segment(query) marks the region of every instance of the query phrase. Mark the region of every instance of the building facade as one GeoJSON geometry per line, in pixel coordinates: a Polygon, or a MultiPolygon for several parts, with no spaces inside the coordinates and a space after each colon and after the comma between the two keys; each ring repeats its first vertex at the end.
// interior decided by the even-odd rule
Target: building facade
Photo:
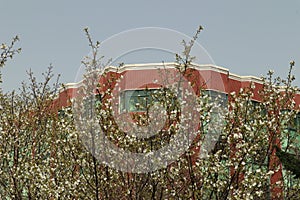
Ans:
{"type": "MultiPolygon", "coordinates": [[[[175,63],[151,63],[149,64],[138,64],[126,65],[119,67],[106,67],[99,75],[99,79],[97,84],[97,88],[93,91],[99,101],[105,98],[112,98],[110,97],[105,97],[105,90],[112,90],[111,94],[117,98],[113,101],[114,107],[119,113],[126,112],[132,113],[137,112],[144,112],[148,105],[155,101],[152,97],[155,92],[164,86],[169,86],[175,84],[180,79],[177,75],[181,66],[175,63]]],[[[231,100],[229,94],[234,92],[239,93],[241,89],[249,88],[253,88],[253,95],[250,101],[254,104],[258,104],[262,101],[262,97],[260,93],[264,86],[262,79],[251,76],[241,76],[230,73],[227,69],[213,65],[205,65],[191,64],[188,69],[184,69],[184,72],[188,72],[183,77],[190,85],[195,95],[199,96],[202,90],[213,98],[220,98],[222,101],[221,106],[226,107],[231,100]]],[[[71,106],[71,99],[75,98],[77,94],[78,88],[82,87],[83,82],[66,84],[64,88],[60,90],[58,97],[55,101],[55,105],[59,108],[71,106]]],[[[268,161],[267,167],[274,169],[275,173],[270,176],[270,186],[283,179],[283,169],[282,165],[276,156],[275,150],[268,161]],[[276,167],[280,170],[275,170],[276,167]]],[[[283,188],[277,186],[270,189],[270,196],[283,193],[283,188]]],[[[295,120],[296,130],[294,131],[299,131],[300,123],[300,114],[298,114],[295,120]]],[[[300,94],[296,94],[294,98],[296,106],[300,106],[300,94]]],[[[280,146],[282,142],[276,139],[274,145],[280,146]]],[[[233,173],[234,169],[230,169],[230,173],[233,173]]],[[[284,93],[284,87],[281,92],[284,93]]]]}

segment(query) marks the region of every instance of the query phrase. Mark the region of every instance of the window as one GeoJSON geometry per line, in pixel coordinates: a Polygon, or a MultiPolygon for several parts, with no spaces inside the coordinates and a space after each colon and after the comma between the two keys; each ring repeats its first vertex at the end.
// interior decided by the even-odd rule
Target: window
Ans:
{"type": "Polygon", "coordinates": [[[226,107],[228,103],[228,95],[226,93],[218,92],[220,91],[209,90],[205,90],[203,91],[202,91],[204,95],[208,95],[210,99],[211,102],[216,102],[217,104],[223,106],[221,107],[226,107]]]}
{"type": "Polygon", "coordinates": [[[156,94],[158,94],[159,89],[144,89],[142,90],[128,90],[121,92],[120,99],[120,108],[121,112],[131,112],[146,111],[153,102],[157,101],[156,94]]]}
{"type": "Polygon", "coordinates": [[[163,105],[164,105],[167,110],[173,110],[177,108],[176,106],[178,102],[177,99],[181,97],[182,93],[180,92],[174,92],[168,88],[159,88],[155,89],[148,89],[132,90],[128,90],[121,92],[120,97],[120,112],[143,112],[150,108],[154,103],[159,102],[163,105]]]}
{"type": "MultiPolygon", "coordinates": [[[[300,113],[297,113],[294,119],[291,119],[287,122],[283,122],[284,126],[284,127],[281,137],[282,135],[281,142],[282,146],[282,150],[294,155],[299,158],[300,154],[300,113]]],[[[285,194],[287,198],[291,195],[296,192],[293,187],[298,184],[299,184],[299,180],[295,179],[294,175],[283,167],[283,173],[285,189],[285,194]]],[[[288,110],[283,110],[285,111],[280,111],[283,112],[292,112],[288,110]]]]}
{"type": "MultiPolygon", "coordinates": [[[[298,155],[300,155],[300,133],[299,135],[300,129],[300,113],[298,113],[295,117],[294,119],[290,120],[286,126],[283,133],[284,137],[282,141],[282,147],[283,149],[288,148],[288,152],[289,151],[298,155]]],[[[284,112],[289,112],[287,111],[281,111],[284,112]]]]}
{"type": "MultiPolygon", "coordinates": [[[[205,90],[201,92],[204,95],[208,95],[208,102],[206,103],[213,103],[211,110],[211,118],[210,123],[215,122],[217,122],[217,126],[218,128],[219,123],[221,123],[219,120],[221,114],[222,115],[224,111],[224,108],[226,111],[228,102],[228,96],[227,94],[216,91],[210,90],[205,90]]],[[[212,127],[213,125],[214,124],[209,125],[212,127]]],[[[219,129],[218,131],[220,131],[219,129]]],[[[206,99],[205,100],[206,102],[206,99]]],[[[223,124],[223,121],[222,123],[223,124]]]]}
{"type": "MultiPolygon", "coordinates": [[[[224,126],[227,123],[224,119],[225,113],[227,109],[228,98],[227,94],[216,91],[210,90],[203,90],[205,91],[201,91],[202,95],[208,96],[208,98],[201,99],[206,103],[210,104],[210,106],[203,106],[208,108],[203,112],[204,118],[204,119],[206,119],[201,122],[201,128],[207,139],[205,140],[208,141],[215,142],[215,146],[211,151],[211,152],[216,151],[220,148],[222,148],[223,143],[222,136],[221,136],[224,126]]],[[[211,145],[211,143],[206,144],[205,142],[202,147],[206,148],[205,145],[211,145]]]]}
{"type": "Polygon", "coordinates": [[[101,104],[101,96],[98,94],[93,95],[95,96],[88,96],[84,97],[82,104],[83,102],[83,110],[84,108],[82,115],[83,113],[83,116],[90,118],[96,115],[95,111],[97,107],[101,104]]]}

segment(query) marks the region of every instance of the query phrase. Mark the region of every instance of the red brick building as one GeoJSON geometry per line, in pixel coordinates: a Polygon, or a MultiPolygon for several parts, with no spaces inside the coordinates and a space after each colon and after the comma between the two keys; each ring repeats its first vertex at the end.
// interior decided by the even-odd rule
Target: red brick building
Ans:
{"type": "MultiPolygon", "coordinates": [[[[170,74],[176,73],[176,67],[180,67],[174,63],[163,63],[155,64],[132,64],[119,67],[105,67],[105,76],[100,75],[99,82],[101,86],[99,90],[95,91],[95,94],[100,93],[101,96],[104,91],[102,90],[118,88],[115,92],[120,93],[119,98],[117,103],[120,110],[125,110],[131,112],[135,112],[142,111],[134,104],[136,103],[135,98],[142,96],[147,96],[145,89],[156,89],[160,87],[170,74]],[[107,83],[114,78],[110,85],[107,83]]],[[[262,100],[259,92],[263,87],[263,83],[261,79],[253,76],[241,76],[230,73],[227,69],[213,65],[204,65],[192,64],[189,69],[189,76],[184,76],[188,81],[192,83],[192,87],[196,95],[199,95],[200,90],[206,90],[210,95],[215,96],[219,95],[224,101],[228,102],[228,94],[234,92],[238,93],[240,89],[250,87],[250,83],[255,85],[252,101],[258,103],[262,100]]],[[[64,107],[72,105],[70,101],[76,94],[76,90],[83,84],[80,82],[78,83],[70,83],[66,84],[64,89],[61,89],[58,97],[55,103],[58,107],[64,107]]],[[[278,181],[282,180],[282,166],[278,159],[273,151],[273,155],[269,161],[269,167],[279,166],[280,170],[271,175],[270,180],[270,185],[274,184],[278,181]]],[[[276,187],[271,190],[271,193],[283,193],[282,188],[276,187]]],[[[300,94],[296,94],[295,99],[296,105],[300,106],[300,94]]],[[[300,123],[300,116],[299,114],[296,121],[300,123]]],[[[280,141],[276,139],[276,143],[280,143],[280,141]]],[[[173,78],[170,82],[174,82],[173,78]]]]}

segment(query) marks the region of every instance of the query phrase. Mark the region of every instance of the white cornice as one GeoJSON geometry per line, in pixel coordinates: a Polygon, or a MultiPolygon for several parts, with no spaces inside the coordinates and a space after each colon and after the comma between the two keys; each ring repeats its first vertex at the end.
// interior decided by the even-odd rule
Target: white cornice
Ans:
{"type": "MultiPolygon", "coordinates": [[[[224,74],[228,76],[228,78],[242,82],[254,82],[262,84],[262,79],[254,76],[241,76],[228,72],[230,71],[226,68],[211,64],[200,64],[192,63],[190,67],[197,70],[202,71],[212,71],[224,74]]],[[[103,69],[106,71],[108,71],[121,73],[126,71],[139,70],[163,69],[171,69],[178,65],[178,63],[170,62],[166,63],[156,63],[134,64],[126,64],[119,67],[113,66],[108,66],[103,69]]],[[[82,85],[82,81],[81,81],[77,83],[69,83],[65,84],[63,88],[60,88],[60,92],[66,89],[74,88],[78,88],[82,85]]]]}
{"type": "Polygon", "coordinates": [[[79,81],[81,82],[73,83],[67,83],[62,85],[64,86],[59,88],[59,93],[60,93],[67,89],[80,88],[78,87],[82,86],[82,82],[84,81],[79,81]]]}

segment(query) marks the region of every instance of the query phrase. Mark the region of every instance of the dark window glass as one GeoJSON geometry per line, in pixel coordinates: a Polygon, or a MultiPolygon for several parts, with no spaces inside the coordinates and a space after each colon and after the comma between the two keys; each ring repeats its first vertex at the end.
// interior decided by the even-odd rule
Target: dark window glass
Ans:
{"type": "Polygon", "coordinates": [[[157,99],[156,97],[159,91],[158,89],[146,89],[144,90],[131,90],[123,91],[120,95],[120,108],[121,112],[127,112],[125,111],[131,112],[146,111],[149,106],[153,103],[157,101],[157,99]]]}
{"type": "Polygon", "coordinates": [[[205,90],[203,91],[202,91],[204,95],[208,95],[210,99],[210,101],[215,102],[219,105],[224,106],[222,107],[227,107],[228,101],[228,95],[226,93],[218,92],[220,91],[209,90],[205,90]]]}
{"type": "Polygon", "coordinates": [[[128,90],[121,92],[120,97],[120,111],[123,112],[143,112],[150,108],[154,103],[159,102],[163,105],[168,109],[176,109],[176,102],[178,103],[177,99],[181,97],[181,93],[172,92],[170,89],[166,88],[159,88],[157,89],[152,89],[132,90],[128,90]]]}

